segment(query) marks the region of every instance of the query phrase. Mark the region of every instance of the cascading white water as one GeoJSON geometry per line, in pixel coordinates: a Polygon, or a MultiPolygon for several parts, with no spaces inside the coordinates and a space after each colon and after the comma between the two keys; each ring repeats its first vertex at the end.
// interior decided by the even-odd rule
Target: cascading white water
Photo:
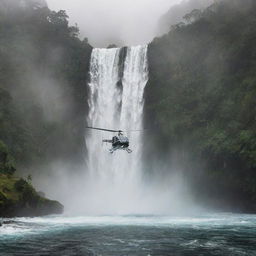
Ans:
{"type": "MultiPolygon", "coordinates": [[[[120,106],[121,98],[120,89],[116,86],[119,79],[119,69],[118,69],[120,49],[93,49],[91,58],[90,73],[91,81],[89,85],[90,90],[89,107],[89,113],[87,121],[90,126],[106,128],[114,128],[120,125],[119,124],[117,118],[118,114],[118,107],[120,106]]],[[[108,158],[106,152],[103,152],[101,140],[102,140],[103,136],[107,138],[110,134],[94,131],[86,138],[86,143],[88,151],[88,166],[91,175],[98,175],[101,179],[106,170],[108,158]]],[[[106,176],[110,175],[106,172],[106,176]]]]}
{"type": "MultiPolygon", "coordinates": [[[[187,211],[193,204],[189,196],[190,192],[179,171],[172,173],[169,166],[164,164],[154,156],[142,164],[143,141],[142,140],[144,132],[129,132],[124,134],[130,138],[130,148],[134,151],[130,154],[123,150],[118,150],[112,154],[108,150],[112,144],[102,145],[102,139],[110,139],[117,134],[86,129],[85,139],[87,147],[87,166],[79,172],[73,172],[73,176],[65,176],[63,180],[60,201],[65,202],[66,212],[70,214],[93,216],[104,215],[161,214],[167,214],[187,211]],[[148,175],[147,169],[150,164],[155,173],[163,167],[166,175],[148,175]]],[[[91,79],[89,85],[90,92],[89,99],[89,112],[87,118],[88,126],[118,130],[143,130],[143,124],[144,90],[148,80],[148,73],[147,46],[137,46],[123,49],[93,49],[90,66],[90,75],[91,79]]],[[[63,173],[61,167],[61,178],[63,173]]]]}
{"type": "MultiPolygon", "coordinates": [[[[120,122],[126,129],[131,130],[143,130],[143,124],[144,90],[148,80],[148,73],[147,50],[147,46],[138,46],[129,48],[128,47],[124,68],[124,72],[122,82],[123,86],[122,103],[122,108],[120,118],[120,122]]],[[[130,146],[134,147],[133,157],[127,164],[126,169],[129,168],[131,176],[138,179],[141,171],[141,166],[142,138],[143,132],[132,132],[129,134],[131,141],[132,145],[130,146]]]]}
{"type": "MultiPolygon", "coordinates": [[[[120,130],[139,130],[143,129],[143,111],[144,101],[143,99],[144,89],[148,80],[147,46],[128,47],[127,49],[123,72],[120,72],[120,55],[121,49],[117,48],[113,49],[94,49],[92,53],[90,71],[91,80],[89,84],[90,91],[89,106],[89,112],[87,122],[89,126],[120,130]],[[122,85],[117,82],[122,80],[122,85]],[[118,76],[123,73],[122,77],[118,76]]],[[[107,149],[111,147],[110,144],[106,146],[102,147],[102,139],[111,139],[114,134],[106,132],[94,131],[87,131],[86,139],[86,143],[88,151],[88,160],[89,178],[91,181],[91,188],[97,190],[93,202],[94,208],[101,207],[107,201],[107,207],[114,211],[117,210],[123,211],[129,207],[127,202],[136,192],[141,175],[142,132],[128,132],[127,134],[130,140],[130,146],[133,151],[132,155],[120,150],[110,154],[107,149]],[[115,208],[117,199],[119,200],[118,207],[115,208]],[[120,199],[124,202],[123,207],[120,199]]]]}

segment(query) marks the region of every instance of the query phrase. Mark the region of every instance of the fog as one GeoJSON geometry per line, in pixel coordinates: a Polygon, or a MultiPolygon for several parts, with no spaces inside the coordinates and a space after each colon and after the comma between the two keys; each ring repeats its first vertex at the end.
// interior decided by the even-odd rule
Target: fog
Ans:
{"type": "MultiPolygon", "coordinates": [[[[106,175],[105,179],[98,179],[92,177],[82,169],[75,169],[67,163],[59,162],[52,163],[49,167],[54,171],[47,177],[45,171],[39,172],[35,175],[33,184],[40,190],[44,191],[46,195],[58,200],[65,206],[65,214],[70,215],[116,215],[139,214],[174,215],[185,215],[189,212],[191,214],[204,211],[206,210],[196,203],[193,197],[188,184],[180,169],[164,170],[166,168],[170,169],[159,162],[154,167],[155,171],[159,175],[151,176],[151,180],[143,178],[132,183],[126,181],[115,183],[112,176],[107,177],[106,175]],[[169,173],[169,174],[160,175],[162,173],[169,173]]],[[[117,154],[126,154],[126,152],[118,152],[117,154]]]]}
{"type": "Polygon", "coordinates": [[[92,46],[97,47],[104,47],[114,43],[119,46],[128,45],[134,45],[147,43],[153,39],[157,35],[158,23],[159,18],[167,12],[171,6],[181,2],[181,0],[107,0],[72,0],[47,0],[50,9],[56,10],[65,9],[69,15],[71,24],[77,23],[80,29],[81,37],[87,37],[92,46]]]}
{"type": "MultiPolygon", "coordinates": [[[[162,159],[158,156],[155,156],[153,168],[142,162],[143,168],[138,171],[144,174],[148,173],[150,168],[153,173],[150,178],[144,177],[140,180],[140,175],[136,175],[136,179],[124,179],[117,181],[114,179],[124,170],[119,170],[119,174],[112,176],[110,168],[104,167],[105,174],[100,177],[96,170],[96,176],[89,176],[87,165],[75,167],[68,162],[51,162],[47,168],[39,172],[34,175],[34,183],[39,190],[46,191],[46,195],[51,198],[57,199],[65,205],[65,213],[78,215],[87,214],[91,215],[106,214],[111,214],[115,215],[122,214],[184,214],[189,211],[191,212],[199,209],[194,200],[185,176],[178,166],[170,165],[169,159],[162,159]]],[[[148,1],[142,0],[138,2],[130,1],[122,1],[112,0],[107,3],[99,0],[93,2],[77,0],[71,3],[67,1],[49,0],[48,3],[50,8],[55,10],[64,9],[70,17],[71,24],[78,23],[82,37],[87,37],[90,43],[95,47],[105,47],[113,43],[119,46],[126,45],[134,45],[146,43],[153,39],[159,32],[157,29],[160,17],[167,13],[171,6],[181,2],[177,0],[148,1]]],[[[102,137],[100,134],[96,141],[99,145],[97,148],[97,157],[99,158],[104,155],[103,159],[108,159],[107,163],[111,163],[113,157],[119,160],[119,154],[128,154],[125,152],[116,152],[113,156],[108,154],[108,149],[101,147],[101,141],[102,137]]],[[[89,147],[94,147],[91,143],[89,147]]],[[[183,4],[188,3],[185,0],[183,4]]],[[[136,147],[136,143],[132,146],[136,147]]]]}
{"type": "MultiPolygon", "coordinates": [[[[161,158],[158,153],[152,155],[144,162],[142,156],[145,150],[145,142],[142,138],[144,132],[136,133],[125,133],[129,138],[131,143],[132,155],[122,150],[117,150],[112,154],[108,153],[111,145],[102,145],[102,139],[111,139],[112,134],[88,130],[85,134],[87,150],[87,165],[75,168],[64,161],[52,163],[49,168],[53,170],[49,180],[46,176],[35,177],[35,181],[39,182],[36,187],[46,191],[50,198],[56,198],[65,205],[66,214],[85,215],[96,215],[155,214],[184,214],[189,210],[190,212],[196,208],[190,193],[186,178],[181,168],[171,162],[166,158],[161,158]],[[59,185],[56,191],[56,184],[59,185]]],[[[89,85],[92,91],[89,97],[90,109],[87,119],[88,126],[107,128],[121,128],[130,130],[143,128],[143,91],[148,79],[147,61],[142,61],[146,55],[146,47],[132,47],[126,57],[122,80],[125,88],[121,96],[122,102],[122,109],[120,109],[118,94],[119,90],[115,85],[119,74],[118,65],[119,61],[111,62],[116,55],[117,49],[101,50],[95,50],[92,55],[90,74],[92,78],[89,85]],[[134,83],[138,86],[138,91],[133,87],[134,83]],[[119,115],[123,118],[119,121],[119,115]],[[112,68],[102,68],[111,66],[112,68]],[[99,97],[94,97],[98,93],[99,97]]]]}
{"type": "MultiPolygon", "coordinates": [[[[34,166],[33,183],[38,190],[45,191],[47,197],[58,200],[64,204],[67,213],[80,214],[130,214],[134,213],[145,214],[183,214],[196,208],[187,181],[177,166],[167,167],[171,163],[164,159],[159,160],[159,156],[155,156],[153,168],[145,163],[141,173],[146,174],[150,168],[155,174],[148,179],[137,180],[132,183],[120,183],[113,185],[111,176],[106,179],[96,179],[88,176],[86,164],[82,166],[76,166],[67,159],[63,161],[51,161],[43,166],[34,166]]],[[[64,9],[70,17],[71,24],[77,23],[80,29],[82,38],[87,37],[90,43],[95,47],[105,47],[113,43],[119,46],[143,44],[152,40],[159,32],[159,20],[172,6],[181,2],[181,0],[136,0],[111,0],[107,2],[102,0],[76,0],[72,1],[54,0],[48,0],[49,9],[57,10],[64,9]]],[[[64,96],[68,94],[65,82],[54,79],[47,64],[42,71],[32,62],[28,64],[28,71],[25,75],[27,83],[13,93],[17,100],[20,95],[29,93],[42,109],[45,121],[50,122],[59,121],[69,114],[72,104],[72,100],[64,96]]],[[[46,62],[52,66],[62,66],[61,50],[52,48],[49,54],[49,58],[46,62]]],[[[30,44],[30,40],[25,40],[24,45],[28,45],[29,50],[34,48],[30,44]]],[[[99,148],[105,154],[109,154],[107,150],[99,148]]],[[[63,140],[64,146],[69,144],[63,140]]],[[[101,137],[98,143],[101,147],[101,137]]],[[[28,175],[30,170],[26,170],[28,175]]],[[[20,43],[19,39],[15,40],[20,43]]]]}
{"type": "Polygon", "coordinates": [[[173,5],[168,11],[168,12],[159,19],[159,23],[156,32],[160,35],[161,35],[168,32],[169,31],[171,26],[180,22],[184,22],[184,21],[183,17],[194,9],[204,9],[211,5],[214,1],[218,1],[216,0],[184,0],[179,4],[173,5]]]}

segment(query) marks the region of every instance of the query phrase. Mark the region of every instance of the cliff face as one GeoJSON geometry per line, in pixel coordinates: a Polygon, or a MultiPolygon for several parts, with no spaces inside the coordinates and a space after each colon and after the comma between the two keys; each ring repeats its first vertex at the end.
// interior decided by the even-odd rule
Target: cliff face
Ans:
{"type": "Polygon", "coordinates": [[[0,4],[0,84],[0,138],[8,147],[21,169],[30,169],[29,173],[33,174],[33,166],[38,165],[42,166],[53,161],[64,161],[83,164],[85,147],[84,143],[85,115],[88,108],[86,99],[87,95],[86,84],[88,80],[88,70],[92,48],[85,40],[81,41],[78,37],[79,31],[77,27],[68,26],[68,17],[64,11],[55,12],[45,8],[37,8],[34,1],[25,1],[30,8],[19,9],[18,0],[2,0],[0,4]],[[10,4],[13,4],[13,8],[7,8],[10,4]],[[2,3],[6,8],[1,8],[2,3]]]}
{"type": "Polygon", "coordinates": [[[79,31],[77,27],[68,26],[68,17],[64,11],[54,12],[45,7],[46,3],[42,0],[0,0],[0,7],[0,98],[0,138],[7,146],[13,158],[9,154],[7,149],[0,141],[0,216],[31,216],[62,212],[63,206],[57,202],[48,200],[38,194],[29,182],[14,177],[15,167],[14,158],[20,171],[33,174],[37,172],[34,166],[48,168],[48,163],[55,161],[65,161],[76,166],[84,162],[84,134],[85,124],[84,120],[87,109],[87,92],[85,87],[87,82],[89,65],[92,48],[88,43],[86,39],[82,41],[78,38],[79,31]]]}
{"type": "Polygon", "coordinates": [[[1,0],[0,5],[2,11],[9,11],[10,8],[26,8],[30,6],[36,7],[39,8],[47,7],[48,6],[46,1],[44,0],[1,0]]]}
{"type": "Polygon", "coordinates": [[[182,18],[188,13],[195,9],[203,9],[211,5],[214,1],[215,0],[189,0],[187,1],[181,1],[180,3],[173,6],[169,9],[167,13],[160,18],[158,26],[159,34],[167,33],[172,25],[174,25],[185,20],[182,18]]]}
{"type": "Polygon", "coordinates": [[[0,217],[27,217],[40,216],[52,214],[61,214],[64,208],[59,202],[50,200],[40,196],[35,190],[30,183],[23,179],[7,176],[9,175],[0,174],[0,217]]]}
{"type": "Polygon", "coordinates": [[[15,168],[14,159],[10,155],[8,150],[6,146],[0,140],[0,217],[37,216],[52,214],[61,214],[64,208],[59,202],[50,200],[40,195],[33,187],[31,183],[31,177],[28,178],[29,181],[20,178],[14,177],[15,168]]]}
{"type": "Polygon", "coordinates": [[[205,201],[220,206],[229,206],[233,209],[256,213],[256,180],[255,176],[256,158],[256,125],[255,118],[256,114],[255,101],[256,93],[255,89],[256,51],[256,23],[255,19],[256,7],[255,1],[249,0],[228,0],[218,2],[203,11],[192,12],[188,15],[193,22],[174,26],[168,34],[154,40],[149,46],[149,61],[150,77],[146,92],[146,126],[153,127],[153,132],[148,140],[153,142],[145,148],[150,149],[152,154],[156,154],[160,151],[164,159],[175,159],[174,166],[179,166],[194,188],[196,199],[205,201]],[[152,152],[154,148],[158,148],[157,152],[152,152]]]}

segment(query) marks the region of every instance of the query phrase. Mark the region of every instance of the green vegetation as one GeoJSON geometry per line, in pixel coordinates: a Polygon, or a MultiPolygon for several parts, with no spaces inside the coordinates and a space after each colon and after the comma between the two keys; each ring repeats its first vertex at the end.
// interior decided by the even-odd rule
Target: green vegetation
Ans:
{"type": "Polygon", "coordinates": [[[2,0],[0,4],[0,144],[0,217],[25,216],[34,216],[62,212],[63,207],[60,203],[46,199],[32,187],[31,175],[28,176],[28,181],[14,177],[16,162],[19,170],[31,173],[36,172],[35,166],[49,163],[52,159],[79,162],[83,161],[83,142],[84,118],[87,107],[85,86],[87,78],[91,48],[86,39],[82,41],[78,38],[78,28],[68,26],[68,17],[64,11],[52,12],[46,7],[42,7],[35,1],[26,0],[23,5],[17,0],[2,0]]]}
{"type": "Polygon", "coordinates": [[[0,142],[0,174],[5,174],[12,175],[16,171],[15,166],[15,162],[13,157],[11,157],[11,156],[6,145],[1,141],[0,142]]]}
{"type": "MultiPolygon", "coordinates": [[[[145,96],[146,100],[146,127],[153,127],[153,132],[148,131],[144,136],[150,135],[146,147],[150,158],[160,151],[163,160],[172,159],[169,167],[174,166],[184,170],[184,174],[192,183],[196,197],[199,201],[203,199],[216,206],[222,204],[232,208],[256,212],[256,78],[256,2],[252,0],[224,0],[218,1],[204,11],[194,10],[183,17],[184,21],[172,27],[169,33],[153,41],[149,46],[149,60],[150,76],[145,96]]],[[[92,48],[86,40],[78,39],[79,29],[68,25],[68,17],[64,11],[54,12],[45,7],[41,8],[35,1],[26,0],[26,6],[20,7],[17,0],[2,0],[0,4],[0,211],[10,203],[10,212],[17,214],[18,208],[27,214],[30,207],[44,211],[39,205],[52,204],[37,194],[31,185],[31,178],[27,181],[14,178],[15,159],[19,168],[28,170],[33,175],[32,166],[44,164],[56,160],[78,163],[84,160],[84,132],[85,118],[88,107],[86,101],[89,63],[92,48]],[[11,8],[2,8],[11,4],[11,8]]]]}
{"type": "Polygon", "coordinates": [[[41,8],[36,1],[26,1],[26,5],[20,5],[18,0],[2,0],[0,11],[0,138],[9,148],[16,161],[18,166],[28,168],[34,165],[49,162],[53,159],[58,160],[72,160],[77,163],[83,161],[83,135],[85,114],[87,107],[85,86],[87,79],[91,48],[86,39],[82,41],[78,38],[79,31],[77,27],[69,27],[68,22],[68,17],[64,11],[54,12],[45,7],[41,8]]]}
{"type": "Polygon", "coordinates": [[[248,211],[256,211],[256,107],[255,103],[256,93],[256,1],[248,0],[226,0],[217,2],[204,11],[195,10],[186,16],[188,24],[182,23],[173,26],[169,33],[160,38],[156,38],[150,45],[149,50],[150,78],[146,93],[146,109],[147,115],[146,122],[154,127],[155,136],[154,141],[164,152],[172,153],[176,152],[179,157],[177,164],[183,167],[185,174],[193,182],[195,191],[200,199],[218,201],[235,208],[248,211]]]}
{"type": "Polygon", "coordinates": [[[10,176],[4,174],[0,174],[0,217],[5,217],[28,216],[38,216],[50,214],[58,214],[63,212],[63,206],[59,202],[50,200],[40,196],[31,185],[26,181],[22,179],[10,176]]]}
{"type": "Polygon", "coordinates": [[[15,170],[11,162],[12,158],[9,153],[6,146],[0,141],[0,217],[30,216],[47,215],[47,214],[62,213],[64,207],[58,202],[49,200],[44,197],[40,196],[38,192],[36,192],[31,183],[31,175],[29,181],[25,181],[24,179],[13,176],[15,170]]]}

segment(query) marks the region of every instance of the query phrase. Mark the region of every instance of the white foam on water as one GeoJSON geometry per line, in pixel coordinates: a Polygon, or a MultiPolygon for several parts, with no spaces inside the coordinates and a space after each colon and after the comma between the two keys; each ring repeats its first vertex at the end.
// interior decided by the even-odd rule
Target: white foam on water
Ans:
{"type": "MultiPolygon", "coordinates": [[[[85,228],[96,227],[119,226],[136,226],[158,228],[186,228],[198,230],[212,230],[221,228],[223,231],[223,228],[231,231],[235,228],[238,230],[242,228],[256,228],[256,215],[222,214],[209,214],[207,215],[189,217],[183,216],[184,217],[168,216],[79,216],[75,217],[71,216],[53,216],[30,218],[17,218],[13,219],[17,223],[3,225],[0,229],[0,239],[11,236],[21,236],[33,234],[38,234],[47,232],[60,231],[74,227],[85,228]]],[[[192,246],[196,241],[190,241],[192,246]]],[[[212,246],[209,242],[206,246],[212,246]]]]}
{"type": "Polygon", "coordinates": [[[122,216],[79,216],[75,217],[71,216],[51,216],[47,217],[25,218],[20,218],[14,219],[20,222],[27,223],[50,224],[75,224],[102,225],[130,225],[163,226],[174,225],[180,226],[187,225],[192,226],[196,224],[200,226],[212,226],[210,227],[219,226],[245,226],[256,227],[256,215],[247,215],[225,214],[211,214],[207,215],[197,216],[192,217],[186,216],[122,216]]]}

